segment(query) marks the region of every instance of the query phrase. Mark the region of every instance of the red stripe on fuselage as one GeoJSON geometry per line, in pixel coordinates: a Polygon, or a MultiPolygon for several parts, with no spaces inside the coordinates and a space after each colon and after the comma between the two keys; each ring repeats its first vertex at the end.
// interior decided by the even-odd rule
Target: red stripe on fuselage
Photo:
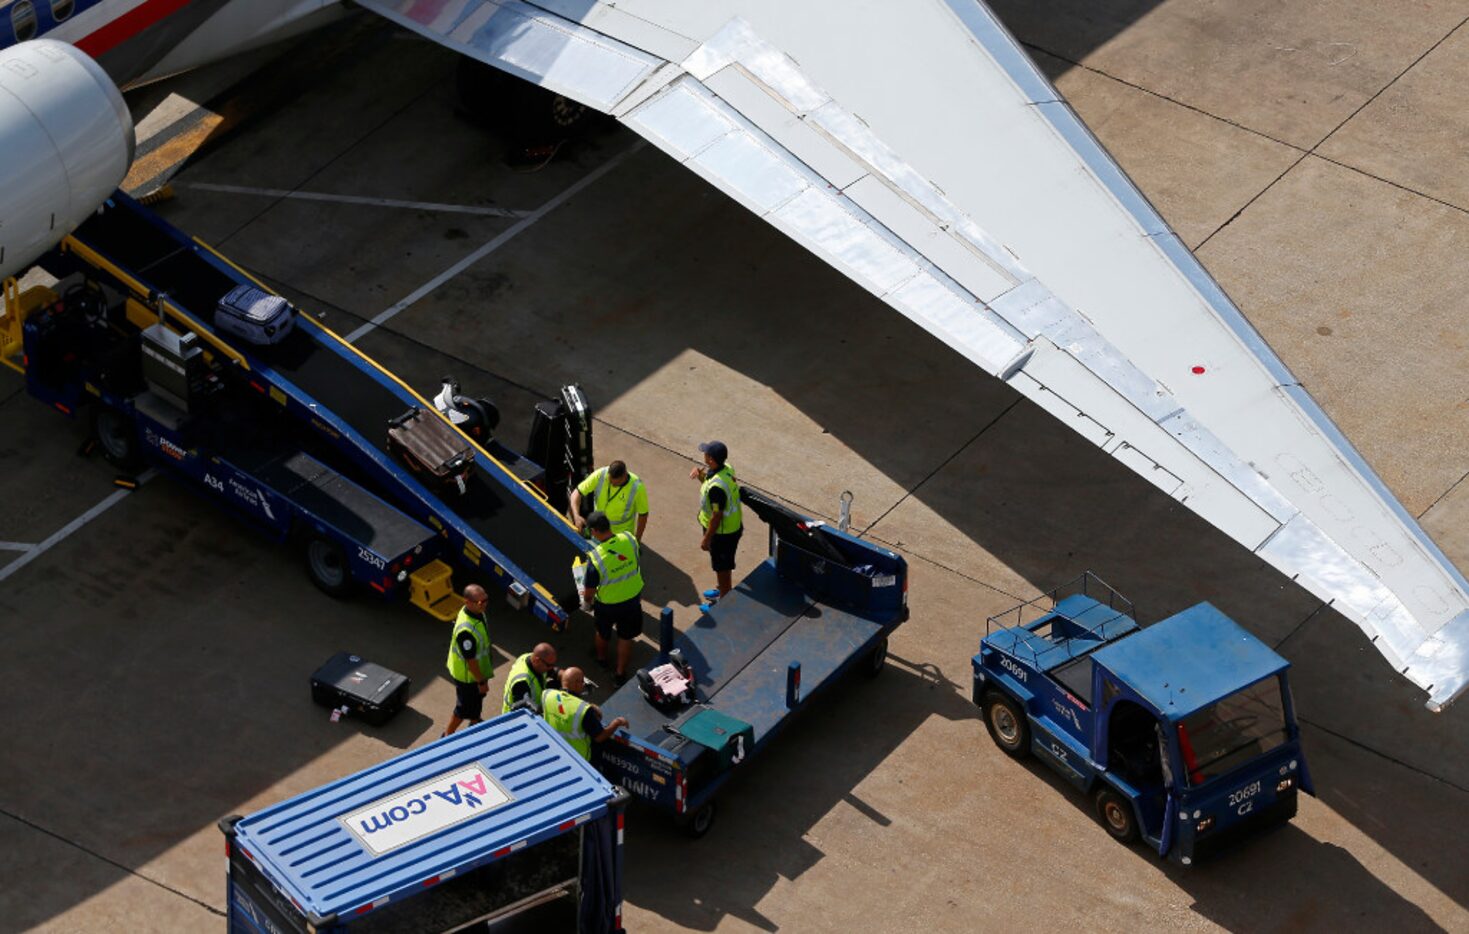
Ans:
{"type": "Polygon", "coordinates": [[[95,58],[107,52],[151,26],[187,6],[190,0],[146,0],[141,4],[74,43],[78,48],[95,58]]]}
{"type": "Polygon", "coordinates": [[[447,4],[447,0],[416,0],[406,14],[408,18],[425,25],[431,24],[443,11],[447,4]]]}

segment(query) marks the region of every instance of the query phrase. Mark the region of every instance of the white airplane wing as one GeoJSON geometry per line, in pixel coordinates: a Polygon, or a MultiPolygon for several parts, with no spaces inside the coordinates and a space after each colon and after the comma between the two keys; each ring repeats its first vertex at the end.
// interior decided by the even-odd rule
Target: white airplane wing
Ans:
{"type": "Polygon", "coordinates": [[[1004,380],[1107,452],[1354,620],[1395,668],[1429,694],[1429,709],[1442,709],[1469,685],[1469,583],[1415,522],[986,7],[978,1],[753,0],[360,0],[361,5],[448,46],[612,115],[990,373],[1004,380]]]}

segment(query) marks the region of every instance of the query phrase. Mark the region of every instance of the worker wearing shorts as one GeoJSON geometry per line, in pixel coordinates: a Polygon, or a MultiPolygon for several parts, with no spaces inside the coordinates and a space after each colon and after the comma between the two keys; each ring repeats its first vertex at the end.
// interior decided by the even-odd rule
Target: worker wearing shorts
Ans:
{"type": "Polygon", "coordinates": [[[583,602],[593,602],[593,613],[596,635],[594,650],[599,661],[608,665],[608,650],[615,631],[617,644],[614,684],[620,686],[628,680],[627,672],[633,641],[642,633],[643,619],[640,596],[643,586],[640,565],[640,544],[631,530],[613,534],[607,514],[597,511],[587,518],[587,527],[597,544],[586,556],[589,565],[583,583],[583,602]]]}
{"type": "Polygon", "coordinates": [[[483,720],[483,703],[493,671],[493,654],[485,620],[489,595],[481,585],[469,584],[462,593],[465,605],[458,615],[451,637],[447,667],[456,689],[456,704],[443,736],[451,735],[465,722],[473,724],[483,720]]]}
{"type": "Polygon", "coordinates": [[[712,571],[716,574],[717,588],[704,594],[707,598],[716,599],[726,594],[732,587],[732,572],[735,566],[735,556],[743,528],[739,489],[732,466],[728,462],[728,448],[722,441],[710,441],[698,447],[704,458],[704,467],[694,467],[689,476],[701,483],[699,521],[702,532],[701,549],[710,553],[712,571]]]}

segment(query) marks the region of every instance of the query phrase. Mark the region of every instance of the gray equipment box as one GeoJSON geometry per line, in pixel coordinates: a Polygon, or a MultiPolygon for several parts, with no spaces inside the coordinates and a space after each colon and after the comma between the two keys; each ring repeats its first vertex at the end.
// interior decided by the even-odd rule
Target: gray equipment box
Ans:
{"type": "Polygon", "coordinates": [[[266,346],[278,343],[291,333],[294,325],[295,311],[284,298],[270,294],[253,286],[241,285],[230,290],[219,302],[215,310],[214,324],[217,329],[258,346],[266,346]]]}
{"type": "Polygon", "coordinates": [[[201,392],[208,372],[195,334],[191,332],[177,333],[161,324],[152,324],[141,333],[142,368],[144,379],[151,390],[157,395],[187,412],[201,392]]]}

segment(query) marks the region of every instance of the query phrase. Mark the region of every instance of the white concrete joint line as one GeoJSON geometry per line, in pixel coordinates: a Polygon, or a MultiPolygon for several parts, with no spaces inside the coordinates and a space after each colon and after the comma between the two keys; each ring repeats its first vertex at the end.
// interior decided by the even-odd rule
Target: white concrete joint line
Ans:
{"type": "Polygon", "coordinates": [[[498,249],[563,204],[572,197],[611,171],[645,145],[640,141],[592,171],[524,217],[511,227],[466,256],[370,320],[346,335],[344,339],[349,343],[353,343],[413,305],[439,287],[498,249]]]}
{"type": "Polygon", "coordinates": [[[36,547],[34,543],[28,543],[0,541],[0,551],[17,551],[24,552],[32,550],[36,547]]]}
{"type": "MultiPolygon", "coordinates": [[[[0,569],[0,581],[4,581],[37,558],[107,511],[127,496],[132,490],[118,489],[38,544],[31,546],[18,558],[0,569]]],[[[136,478],[139,488],[157,474],[153,469],[148,469],[136,478]]]]}

